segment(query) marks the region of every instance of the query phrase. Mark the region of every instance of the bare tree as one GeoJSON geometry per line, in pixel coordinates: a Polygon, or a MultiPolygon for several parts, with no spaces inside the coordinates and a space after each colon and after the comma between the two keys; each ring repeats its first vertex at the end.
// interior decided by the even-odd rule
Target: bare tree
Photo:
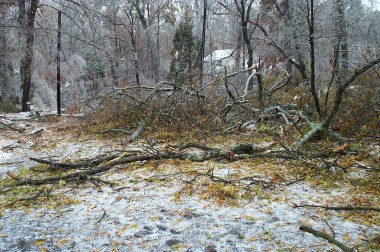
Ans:
{"type": "Polygon", "coordinates": [[[135,25],[135,21],[133,13],[132,8],[128,7],[130,8],[124,8],[124,11],[127,16],[130,25],[126,25],[127,30],[130,37],[132,49],[133,58],[133,62],[135,74],[135,80],[137,85],[139,86],[140,84],[140,73],[139,60],[137,46],[136,36],[135,32],[136,28],[135,25]]]}
{"type": "Polygon", "coordinates": [[[152,34],[148,31],[149,23],[149,19],[150,13],[149,9],[150,1],[148,1],[132,0],[132,4],[135,9],[137,13],[137,15],[146,34],[147,40],[147,45],[149,53],[150,60],[149,60],[152,71],[152,77],[157,80],[158,78],[158,72],[157,57],[154,42],[152,36],[152,34]],[[147,7],[148,19],[145,15],[145,7],[147,7]]]}

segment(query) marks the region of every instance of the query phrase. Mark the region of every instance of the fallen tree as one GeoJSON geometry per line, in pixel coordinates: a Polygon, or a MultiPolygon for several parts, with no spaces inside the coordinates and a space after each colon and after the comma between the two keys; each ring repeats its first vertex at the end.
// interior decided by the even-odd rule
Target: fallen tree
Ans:
{"type": "Polygon", "coordinates": [[[49,177],[41,179],[22,179],[9,172],[8,175],[14,182],[4,185],[1,191],[5,191],[15,186],[19,186],[30,185],[34,186],[57,183],[61,181],[67,181],[65,182],[84,180],[90,180],[92,176],[105,172],[118,165],[127,164],[136,162],[171,159],[189,160],[193,162],[201,162],[212,159],[224,159],[235,160],[248,159],[257,157],[268,158],[274,158],[295,159],[299,157],[288,153],[275,151],[265,152],[270,150],[274,144],[264,147],[255,147],[249,144],[237,144],[226,150],[217,148],[213,148],[197,143],[187,143],[187,144],[176,146],[169,146],[170,150],[159,151],[155,149],[155,151],[148,154],[135,155],[137,153],[124,152],[120,154],[104,155],[100,155],[93,159],[81,160],[74,162],[57,162],[49,159],[33,158],[29,159],[38,163],[48,165],[48,168],[41,171],[52,171],[57,170],[68,171],[69,173],[62,175],[49,177]],[[195,148],[204,152],[193,153],[185,151],[190,148],[195,148]]]}
{"type": "Polygon", "coordinates": [[[294,145],[294,151],[298,152],[300,147],[318,133],[323,132],[327,133],[328,135],[342,143],[345,143],[347,140],[331,130],[331,125],[333,120],[337,114],[340,108],[342,102],[343,96],[347,88],[361,75],[374,66],[380,63],[380,57],[379,57],[356,69],[355,69],[353,73],[340,83],[338,83],[338,87],[332,108],[327,112],[325,117],[319,122],[313,123],[313,124],[309,131],[304,134],[294,145]]]}

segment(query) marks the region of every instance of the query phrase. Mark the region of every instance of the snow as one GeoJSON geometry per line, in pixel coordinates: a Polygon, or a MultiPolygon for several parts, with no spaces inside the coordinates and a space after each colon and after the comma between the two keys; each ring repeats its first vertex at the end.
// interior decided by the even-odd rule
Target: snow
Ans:
{"type": "MultiPolygon", "coordinates": [[[[48,195],[52,205],[37,205],[31,208],[6,210],[0,218],[0,251],[16,252],[21,251],[81,251],[214,251],[285,251],[337,251],[336,247],[323,240],[298,230],[300,225],[307,224],[318,230],[324,230],[331,234],[330,226],[334,228],[337,239],[351,246],[360,242],[360,234],[375,234],[380,232],[380,225],[367,226],[344,219],[338,212],[311,208],[294,208],[294,204],[326,204],[327,199],[345,196],[348,192],[342,189],[321,190],[304,181],[277,189],[269,196],[256,196],[237,205],[222,205],[210,199],[200,199],[197,194],[191,195],[186,194],[179,199],[175,197],[176,193],[182,191],[184,185],[179,176],[166,181],[147,182],[152,178],[163,174],[162,170],[158,171],[143,167],[133,168],[126,166],[119,170],[115,168],[100,177],[106,180],[117,182],[118,187],[103,186],[101,192],[88,183],[64,187],[48,195]],[[60,205],[56,203],[70,199],[76,203],[60,205]]],[[[59,160],[93,157],[101,153],[116,151],[118,147],[110,140],[87,139],[79,142],[76,137],[56,136],[59,145],[48,146],[44,149],[36,148],[36,141],[48,141],[53,135],[53,128],[61,125],[45,124],[31,120],[28,114],[7,115],[8,120],[28,120],[26,134],[30,138],[34,137],[29,133],[37,128],[44,127],[37,140],[31,141],[27,139],[11,139],[0,130],[0,165],[17,160],[22,163],[7,165],[0,168],[0,176],[4,176],[6,171],[16,170],[22,166],[26,167],[36,164],[28,160],[29,156],[41,157],[52,156],[59,160]],[[5,146],[16,146],[16,148],[4,150],[5,146]]],[[[214,175],[226,178],[241,171],[229,164],[218,164],[206,162],[197,164],[195,168],[214,167],[214,175]]],[[[181,172],[181,167],[171,165],[166,167],[169,173],[181,172]]],[[[137,143],[130,148],[141,151],[141,143],[137,143]]],[[[62,120],[70,120],[64,116],[62,120]]]]}
{"type": "MultiPolygon", "coordinates": [[[[327,228],[321,222],[310,220],[307,212],[303,209],[293,209],[288,204],[280,203],[271,203],[263,207],[254,202],[248,204],[244,207],[218,207],[191,197],[180,203],[176,203],[172,196],[179,187],[157,187],[150,185],[138,185],[144,190],[136,191],[127,189],[120,193],[125,197],[118,201],[114,198],[119,194],[109,189],[101,193],[91,189],[84,190],[75,197],[81,200],[80,204],[55,210],[41,208],[26,214],[22,211],[7,211],[1,220],[2,232],[13,236],[2,237],[3,247],[6,251],[19,251],[23,248],[28,251],[38,251],[38,247],[33,245],[35,240],[44,240],[44,247],[66,251],[89,251],[97,249],[103,251],[108,251],[113,248],[125,251],[159,251],[170,250],[172,244],[194,251],[203,251],[210,245],[214,246],[217,251],[270,251],[280,249],[298,249],[307,248],[315,244],[321,244],[321,240],[310,235],[304,234],[297,229],[304,218],[315,228],[327,228]],[[59,241],[68,240],[59,247],[59,241]],[[23,223],[21,228],[14,222],[23,223]],[[105,217],[97,224],[105,212],[105,217]]],[[[352,223],[343,222],[340,218],[335,217],[329,223],[336,227],[335,231],[338,237],[347,232],[354,233],[359,229],[365,227],[352,223]]],[[[324,242],[319,251],[323,251],[331,247],[324,242]]],[[[66,192],[70,196],[74,196],[74,192],[66,192]]]]}

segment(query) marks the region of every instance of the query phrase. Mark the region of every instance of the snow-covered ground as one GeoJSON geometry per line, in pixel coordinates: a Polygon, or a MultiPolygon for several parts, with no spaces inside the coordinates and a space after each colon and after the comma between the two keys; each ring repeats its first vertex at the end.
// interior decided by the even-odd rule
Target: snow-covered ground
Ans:
{"type": "MultiPolygon", "coordinates": [[[[294,208],[294,204],[316,204],[323,205],[334,199],[346,197],[349,191],[344,189],[321,190],[303,181],[279,188],[265,196],[257,196],[235,205],[225,205],[211,199],[200,199],[199,195],[185,193],[179,199],[178,194],[183,189],[184,183],[180,173],[167,180],[156,179],[165,174],[172,174],[181,172],[181,164],[168,166],[165,172],[165,163],[156,168],[141,166],[127,166],[115,168],[100,177],[105,180],[117,182],[118,186],[114,187],[104,186],[99,190],[88,183],[62,187],[48,195],[49,199],[46,204],[31,206],[24,209],[6,209],[0,219],[0,251],[170,251],[340,251],[337,247],[324,240],[299,230],[300,225],[307,225],[331,235],[335,233],[335,238],[349,246],[361,244],[363,239],[373,237],[380,232],[380,225],[366,225],[344,218],[338,211],[330,211],[313,208],[294,208]],[[59,201],[66,202],[60,206],[59,201]]],[[[25,129],[23,133],[0,130],[0,177],[6,176],[6,172],[37,164],[29,161],[28,157],[55,157],[61,160],[96,156],[101,153],[113,151],[119,147],[111,140],[85,140],[65,134],[57,134],[64,125],[59,123],[44,123],[32,120],[26,114],[24,118],[7,118],[13,120],[18,120],[18,128],[22,123],[25,129]],[[32,134],[37,128],[44,128],[43,132],[32,134]]],[[[237,168],[228,164],[218,164],[206,162],[194,164],[194,169],[212,165],[217,176],[228,176],[237,168]]],[[[139,148],[137,143],[133,148],[139,148]]]]}

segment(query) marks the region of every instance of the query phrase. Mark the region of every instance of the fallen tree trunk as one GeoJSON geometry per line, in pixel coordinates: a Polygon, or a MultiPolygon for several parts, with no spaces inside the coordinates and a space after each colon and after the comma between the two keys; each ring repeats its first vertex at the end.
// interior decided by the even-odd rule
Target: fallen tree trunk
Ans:
{"type": "MultiPolygon", "coordinates": [[[[62,180],[65,181],[81,180],[86,179],[90,176],[110,170],[113,167],[117,165],[122,164],[130,163],[140,161],[150,160],[159,157],[156,155],[141,155],[143,156],[125,157],[121,158],[117,158],[105,164],[90,170],[80,171],[75,172],[67,174],[60,176],[50,177],[43,179],[39,179],[35,180],[31,179],[23,180],[18,180],[14,183],[3,186],[3,189],[14,186],[31,185],[38,185],[56,183],[62,180]]],[[[170,152],[165,155],[161,155],[160,158],[168,158],[169,156],[175,158],[175,154],[173,157],[170,152]]]]}
{"type": "Polygon", "coordinates": [[[325,132],[333,138],[337,140],[341,143],[345,143],[347,140],[338,134],[334,132],[330,129],[332,122],[339,110],[341,106],[343,97],[345,91],[358,77],[364,73],[369,69],[378,64],[380,64],[380,57],[369,62],[365,65],[357,68],[352,74],[348,76],[345,80],[338,84],[338,89],[337,89],[333,105],[331,109],[327,111],[326,115],[321,122],[312,124],[310,130],[302,136],[300,140],[295,143],[294,151],[298,152],[300,147],[307,142],[314,136],[318,133],[325,132]]]}
{"type": "Polygon", "coordinates": [[[24,132],[23,131],[23,129],[19,129],[10,125],[7,124],[1,121],[0,120],[0,125],[2,125],[7,128],[11,130],[16,131],[20,133],[24,132]]]}
{"type": "Polygon", "coordinates": [[[22,179],[16,176],[11,177],[16,181],[3,186],[1,191],[14,186],[33,185],[33,186],[57,183],[60,181],[64,181],[68,182],[78,180],[85,180],[96,174],[105,172],[118,165],[151,160],[180,159],[183,160],[187,159],[193,162],[202,162],[207,160],[224,158],[232,160],[248,159],[258,157],[273,157],[289,159],[294,159],[299,157],[286,153],[278,152],[260,153],[260,152],[268,150],[273,146],[255,148],[247,144],[243,145],[238,144],[234,146],[229,150],[218,149],[195,143],[189,143],[179,147],[179,151],[169,151],[161,152],[157,151],[153,153],[141,155],[132,155],[127,152],[125,152],[120,155],[112,155],[102,156],[88,160],[81,160],[75,163],[70,163],[56,162],[49,160],[34,158],[29,158],[38,163],[50,165],[54,168],[68,170],[72,169],[89,168],[87,169],[74,172],[58,176],[50,177],[42,179],[22,179]],[[182,151],[189,148],[195,148],[203,150],[203,153],[190,153],[182,151]],[[248,154],[235,155],[230,155],[231,150],[238,151],[233,154],[239,154],[242,147],[246,150],[249,150],[248,154]],[[254,153],[256,150],[258,153],[254,153]]]}
{"type": "Polygon", "coordinates": [[[299,230],[310,233],[317,237],[322,238],[335,245],[345,252],[354,252],[354,249],[349,247],[348,247],[335,239],[331,236],[329,235],[316,230],[310,227],[305,226],[301,226],[300,225],[299,230]]]}
{"type": "Polygon", "coordinates": [[[344,211],[351,211],[355,210],[362,211],[375,211],[380,212],[380,208],[371,206],[331,206],[313,205],[309,205],[305,204],[307,205],[295,205],[294,208],[308,207],[319,208],[323,208],[327,210],[344,211]]]}
{"type": "Polygon", "coordinates": [[[79,161],[75,163],[68,163],[54,162],[54,161],[37,158],[32,158],[34,157],[28,158],[31,160],[41,164],[45,164],[50,165],[55,169],[76,169],[84,167],[90,167],[98,165],[106,161],[109,161],[116,158],[120,156],[115,154],[113,155],[101,156],[101,157],[88,160],[79,161]]]}
{"type": "Polygon", "coordinates": [[[130,137],[128,141],[128,143],[131,143],[135,141],[138,137],[144,128],[146,124],[146,120],[142,120],[144,121],[140,122],[139,126],[137,128],[130,137]]]}
{"type": "Polygon", "coordinates": [[[254,146],[250,144],[236,144],[228,149],[213,148],[208,146],[197,143],[187,143],[183,145],[175,146],[168,146],[169,150],[161,152],[155,149],[155,152],[139,155],[134,154],[136,153],[125,152],[118,154],[100,156],[90,159],[84,160],[80,160],[76,162],[57,162],[50,160],[35,158],[29,158],[34,161],[42,164],[51,165],[48,169],[36,171],[40,172],[58,170],[68,171],[73,169],[77,170],[67,174],[40,179],[23,179],[10,173],[8,174],[15,182],[7,184],[1,188],[0,192],[4,192],[15,186],[31,185],[34,186],[57,183],[60,181],[64,181],[68,182],[78,180],[86,180],[91,179],[91,176],[108,171],[115,166],[125,164],[144,161],[174,159],[189,160],[193,162],[201,162],[212,159],[220,160],[221,159],[227,159],[231,161],[256,158],[268,158],[299,159],[301,156],[289,151],[274,151],[270,149],[278,142],[274,142],[268,146],[262,147],[254,146]],[[190,148],[195,148],[203,151],[201,153],[197,152],[190,153],[185,151],[190,148]]]}

